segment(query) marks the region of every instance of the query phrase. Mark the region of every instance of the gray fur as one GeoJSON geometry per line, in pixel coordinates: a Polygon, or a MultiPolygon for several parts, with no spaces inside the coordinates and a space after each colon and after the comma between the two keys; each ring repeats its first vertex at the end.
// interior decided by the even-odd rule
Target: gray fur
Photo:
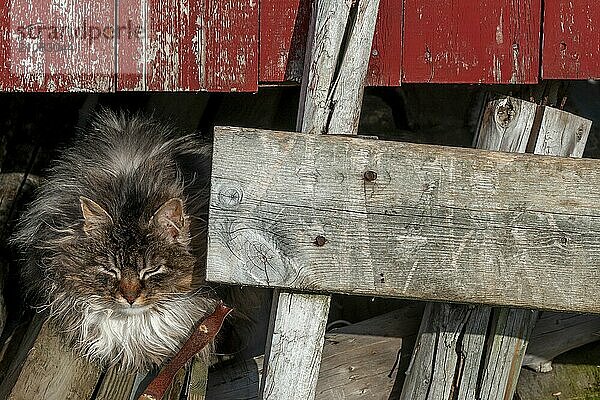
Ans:
{"type": "Polygon", "coordinates": [[[53,323],[82,355],[102,365],[115,364],[130,370],[147,369],[160,364],[173,355],[197,322],[213,310],[217,300],[212,288],[204,282],[205,238],[211,147],[191,136],[183,136],[168,126],[146,117],[103,111],[96,117],[89,130],[82,132],[70,148],[64,151],[51,168],[35,199],[21,217],[12,241],[19,249],[24,259],[22,274],[24,285],[39,307],[49,309],[53,323]],[[185,220],[181,233],[174,237],[152,222],[155,213],[165,202],[175,198],[183,200],[185,220]],[[80,200],[82,196],[98,204],[110,217],[85,230],[80,200]],[[134,308],[125,303],[119,291],[120,279],[127,274],[140,283],[144,290],[134,308]],[[159,264],[160,271],[145,275],[143,271],[156,271],[159,264]]]}

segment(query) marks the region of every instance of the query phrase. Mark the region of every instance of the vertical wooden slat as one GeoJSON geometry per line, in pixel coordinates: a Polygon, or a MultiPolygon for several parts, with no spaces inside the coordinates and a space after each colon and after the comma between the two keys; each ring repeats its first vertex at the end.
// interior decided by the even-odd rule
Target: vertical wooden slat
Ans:
{"type": "Polygon", "coordinates": [[[148,0],[118,0],[117,5],[117,13],[116,24],[120,31],[116,44],[116,91],[146,90],[146,65],[145,61],[146,53],[146,43],[147,39],[150,35],[148,31],[148,0]]]}
{"type": "Polygon", "coordinates": [[[547,79],[579,79],[600,78],[600,31],[598,27],[600,23],[600,3],[596,0],[580,0],[576,1],[560,0],[553,0],[544,2],[543,46],[542,59],[542,78],[547,79]]]}
{"type": "Polygon", "coordinates": [[[366,86],[398,86],[401,84],[402,68],[402,32],[403,2],[398,0],[380,0],[379,10],[371,52],[370,60],[367,75],[366,86]]]}
{"type": "MultiPolygon", "coordinates": [[[[379,3],[379,0],[359,0],[352,4],[335,0],[323,0],[313,2],[297,124],[297,130],[318,134],[335,133],[357,133],[365,79],[379,3]],[[351,16],[351,6],[355,7],[351,16]]],[[[276,290],[274,297],[264,369],[260,392],[263,399],[296,399],[309,400],[314,398],[324,340],[324,335],[330,301],[330,296],[297,294],[276,290]]],[[[317,245],[320,238],[315,238],[317,245]]]]}
{"type": "MultiPolygon", "coordinates": [[[[402,399],[432,400],[441,398],[503,400],[512,399],[530,335],[537,317],[537,312],[531,310],[502,308],[493,310],[490,315],[490,307],[456,305],[431,303],[427,305],[410,369],[403,388],[402,399]]],[[[531,136],[537,154],[581,157],[591,125],[590,121],[562,111],[509,97],[489,101],[482,116],[479,131],[475,139],[476,148],[491,150],[526,152],[531,136]]]]}
{"type": "Polygon", "coordinates": [[[406,0],[404,12],[403,63],[403,82],[462,83],[536,83],[538,79],[541,6],[541,0],[485,0],[477,2],[463,1],[454,1],[450,3],[442,0],[406,0]]]}
{"type": "Polygon", "coordinates": [[[203,72],[204,80],[203,88],[210,91],[256,91],[258,87],[258,59],[259,15],[258,1],[220,0],[204,0],[201,52],[204,63],[204,68],[203,72]]]}
{"type": "Polygon", "coordinates": [[[260,0],[260,62],[259,81],[264,82],[279,82],[292,81],[301,82],[308,27],[310,19],[311,0],[260,0]]]}
{"type": "Polygon", "coordinates": [[[98,91],[102,92],[114,90],[114,74],[115,70],[114,57],[114,24],[115,6],[114,1],[70,0],[59,2],[48,0],[12,0],[1,5],[0,22],[2,29],[0,56],[0,90],[21,91],[98,91]]]}

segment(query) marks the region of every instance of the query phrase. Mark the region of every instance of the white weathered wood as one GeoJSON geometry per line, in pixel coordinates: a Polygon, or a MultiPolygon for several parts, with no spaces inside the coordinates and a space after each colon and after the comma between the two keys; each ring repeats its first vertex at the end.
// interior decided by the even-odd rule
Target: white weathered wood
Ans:
{"type": "MultiPolygon", "coordinates": [[[[356,134],[362,99],[364,78],[366,74],[378,7],[379,0],[358,0],[354,1],[318,0],[313,2],[297,124],[297,130],[307,133],[320,134],[329,133],[328,125],[345,126],[344,133],[356,134]],[[349,48],[356,53],[348,59],[343,58],[349,48]],[[350,15],[353,3],[357,8],[356,19],[350,15]],[[334,110],[337,103],[344,104],[338,111],[334,110]],[[354,83],[357,74],[362,77],[358,83],[354,83]],[[347,65],[338,68],[345,61],[347,65]]],[[[296,295],[275,290],[273,304],[277,312],[287,305],[288,313],[279,315],[272,313],[269,334],[278,334],[282,342],[268,341],[261,392],[265,398],[275,393],[273,398],[310,399],[314,398],[321,356],[324,330],[329,310],[330,297],[321,295],[296,295]],[[310,323],[312,335],[305,335],[304,346],[284,341],[294,338],[297,333],[293,324],[305,321],[310,323]],[[311,309],[314,319],[307,321],[303,311],[311,309]],[[293,365],[296,369],[282,367],[283,363],[293,365]]]]}
{"type": "Polygon", "coordinates": [[[534,103],[510,97],[511,96],[504,96],[490,100],[485,107],[481,119],[479,128],[474,141],[474,147],[478,149],[521,153],[525,153],[530,136],[533,129],[536,113],[538,106],[534,103]]]}
{"type": "MultiPolygon", "coordinates": [[[[512,398],[531,331],[537,318],[537,312],[523,309],[496,309],[491,313],[488,307],[477,307],[471,311],[470,318],[479,320],[477,329],[464,332],[465,337],[455,345],[437,348],[435,353],[431,353],[431,349],[421,346],[416,348],[413,360],[418,372],[408,376],[404,386],[409,390],[406,398],[419,399],[449,398],[454,395],[458,399],[486,398],[499,400],[512,398]],[[433,355],[441,359],[450,358],[456,362],[454,370],[450,365],[446,378],[440,377],[447,385],[436,385],[433,378],[430,384],[425,378],[439,373],[439,365],[430,361],[433,355]],[[422,388],[419,395],[411,394],[415,386],[422,388]],[[465,361],[456,358],[457,352],[465,356],[465,361]],[[492,315],[491,332],[486,332],[492,315]],[[475,360],[469,366],[468,360],[475,360]]],[[[545,154],[581,157],[590,127],[590,121],[559,110],[538,106],[533,103],[509,97],[493,99],[486,105],[475,142],[478,148],[524,153],[530,140],[536,140],[536,152],[545,154]]],[[[455,313],[462,314],[458,309],[467,307],[458,305],[445,305],[429,303],[427,311],[434,321],[446,314],[449,306],[455,313]]],[[[418,339],[427,343],[432,335],[450,335],[446,325],[440,333],[428,325],[434,322],[423,319],[422,329],[425,333],[418,339]]]]}
{"type": "Polygon", "coordinates": [[[316,380],[313,375],[318,375],[325,332],[325,323],[320,323],[327,320],[330,296],[318,296],[296,293],[281,292],[273,306],[277,308],[271,314],[274,318],[270,324],[266,357],[269,362],[265,364],[263,373],[264,377],[260,391],[263,400],[287,399],[312,399],[315,395],[316,380]]]}
{"type": "Polygon", "coordinates": [[[571,311],[600,312],[596,296],[600,295],[598,259],[600,254],[600,161],[551,157],[337,137],[271,132],[237,128],[216,128],[209,228],[208,279],[230,283],[311,290],[503,305],[571,311]],[[364,181],[364,171],[375,171],[379,177],[373,182],[364,181]]]}
{"type": "MultiPolygon", "coordinates": [[[[454,397],[458,400],[468,400],[476,398],[480,383],[480,367],[488,341],[487,332],[491,314],[489,307],[428,303],[426,307],[427,318],[422,319],[421,333],[412,358],[413,371],[409,371],[404,384],[403,399],[433,399],[454,397]],[[438,337],[445,338],[449,337],[454,340],[443,340],[444,346],[434,346],[438,337]],[[456,320],[441,325],[439,321],[446,321],[450,315],[457,315],[456,320]],[[437,359],[445,361],[438,364],[437,359]]],[[[538,106],[534,103],[506,96],[491,99],[485,106],[474,142],[477,149],[525,153],[530,136],[535,128],[534,123],[538,106]]],[[[503,369],[505,365],[498,365],[494,371],[503,369]]]]}

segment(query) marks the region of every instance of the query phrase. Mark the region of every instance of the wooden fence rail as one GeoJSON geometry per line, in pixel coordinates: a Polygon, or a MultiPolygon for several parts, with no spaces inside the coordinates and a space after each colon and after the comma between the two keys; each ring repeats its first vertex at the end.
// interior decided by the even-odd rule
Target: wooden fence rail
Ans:
{"type": "Polygon", "coordinates": [[[235,284],[280,287],[299,290],[333,292],[599,313],[600,279],[599,255],[600,251],[600,162],[596,161],[367,140],[233,128],[216,128],[209,228],[208,280],[235,284]]]}

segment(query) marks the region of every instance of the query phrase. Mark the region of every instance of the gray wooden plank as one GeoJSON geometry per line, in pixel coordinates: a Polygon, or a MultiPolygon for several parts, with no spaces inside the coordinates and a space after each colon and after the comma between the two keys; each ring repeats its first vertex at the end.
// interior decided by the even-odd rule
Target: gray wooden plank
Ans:
{"type": "Polygon", "coordinates": [[[330,298],[329,296],[316,296],[307,294],[280,292],[278,302],[274,302],[275,311],[271,313],[273,319],[269,331],[266,359],[270,360],[264,367],[263,374],[264,378],[260,388],[261,398],[265,400],[286,399],[312,399],[315,395],[316,380],[319,371],[330,298]]]}
{"type": "MultiPolygon", "coordinates": [[[[486,368],[481,365],[486,356],[489,338],[488,333],[492,311],[490,307],[480,306],[475,307],[455,304],[428,303],[426,309],[427,318],[422,319],[421,330],[412,360],[412,370],[407,372],[402,399],[425,399],[454,398],[458,400],[470,400],[476,398],[481,387],[481,371],[489,372],[486,368]],[[439,323],[446,320],[454,314],[455,319],[444,323],[439,323]],[[436,340],[443,342],[444,346],[438,346],[436,340]]],[[[536,117],[538,110],[537,104],[507,96],[491,98],[485,105],[474,142],[477,149],[525,153],[532,131],[537,128],[536,117]]],[[[494,377],[494,373],[502,372],[506,368],[513,368],[510,364],[494,364],[486,377],[494,377]]],[[[499,342],[500,347],[511,339],[503,338],[499,342]]],[[[496,348],[496,353],[502,353],[501,349],[496,348]]]]}
{"type": "Polygon", "coordinates": [[[590,312],[600,312],[600,306],[595,299],[600,293],[598,260],[600,228],[600,177],[598,161],[479,151],[475,150],[337,137],[262,131],[237,128],[216,128],[209,228],[208,280],[230,283],[324,291],[590,312]],[[377,179],[371,182],[365,179],[365,171],[377,172],[377,179]]]}
{"type": "MultiPolygon", "coordinates": [[[[344,133],[357,134],[365,77],[378,9],[379,0],[359,0],[352,2],[341,2],[334,0],[313,1],[297,124],[297,130],[317,134],[325,134],[338,131],[328,129],[332,126],[344,126],[344,133]],[[351,13],[352,6],[356,8],[355,13],[351,13]]],[[[261,383],[261,392],[265,398],[311,399],[315,393],[323,342],[323,335],[329,309],[330,297],[321,295],[296,295],[276,290],[273,298],[274,310],[269,328],[269,341],[265,358],[263,379],[261,383]],[[296,323],[310,325],[304,336],[304,347],[294,342],[297,332],[296,323]],[[284,363],[295,366],[295,369],[283,368],[284,363]],[[307,319],[306,311],[310,311],[313,319],[307,319]],[[287,312],[282,313],[283,307],[287,307],[287,312]],[[277,334],[278,341],[271,340],[277,334]]]]}

